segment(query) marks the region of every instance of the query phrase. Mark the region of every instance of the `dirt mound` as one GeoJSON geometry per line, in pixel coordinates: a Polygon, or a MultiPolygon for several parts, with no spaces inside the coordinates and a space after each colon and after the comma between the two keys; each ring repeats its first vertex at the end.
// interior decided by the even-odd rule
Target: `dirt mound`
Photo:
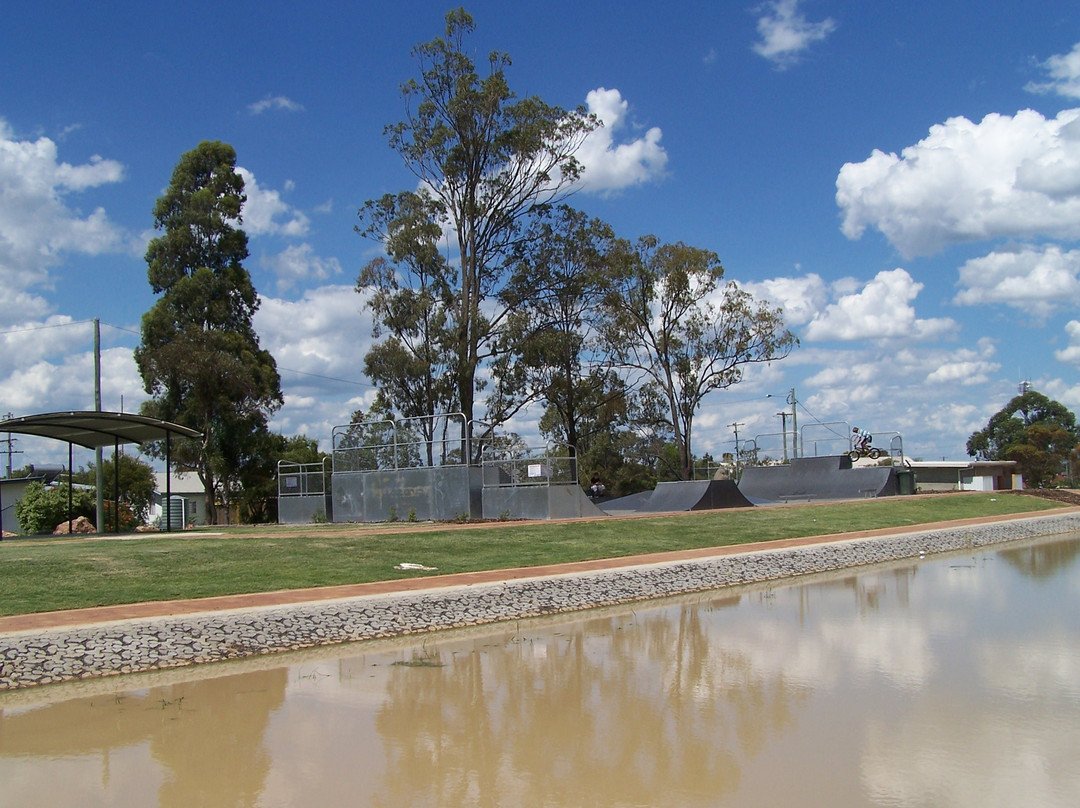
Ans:
{"type": "Polygon", "coordinates": [[[1024,495],[1035,496],[1071,505],[1080,505],[1080,490],[1074,489],[1043,489],[1025,489],[1014,493],[1024,495]]]}

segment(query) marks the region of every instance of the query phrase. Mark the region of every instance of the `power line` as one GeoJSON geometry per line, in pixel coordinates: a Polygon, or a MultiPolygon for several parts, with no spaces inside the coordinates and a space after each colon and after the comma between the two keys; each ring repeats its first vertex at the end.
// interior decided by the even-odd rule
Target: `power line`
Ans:
{"type": "Polygon", "coordinates": [[[306,376],[358,386],[376,389],[376,385],[365,382],[345,379],[319,374],[307,372],[279,366],[279,370],[306,376]]]}
{"type": "Polygon", "coordinates": [[[798,401],[797,406],[801,408],[815,423],[824,428],[839,438],[847,439],[847,435],[836,431],[831,425],[824,422],[813,413],[808,410],[802,401],[798,401]]]}
{"type": "MultiPolygon", "coordinates": [[[[279,370],[320,379],[374,389],[376,385],[368,383],[288,368],[278,366],[279,370]]],[[[5,336],[9,334],[25,333],[39,330],[81,325],[92,324],[94,319],[62,323],[46,324],[15,329],[0,331],[0,336],[5,336]]],[[[123,332],[132,334],[141,337],[141,333],[135,330],[100,321],[101,325],[123,332]]]]}
{"type": "MultiPolygon", "coordinates": [[[[91,324],[95,321],[92,319],[62,323],[44,324],[0,331],[0,336],[5,336],[11,334],[25,333],[47,329],[61,328],[65,327],[91,324]]],[[[140,332],[131,329],[113,325],[105,322],[100,322],[101,325],[120,331],[132,334],[137,336],[141,336],[140,332]]]]}
{"type": "Polygon", "coordinates": [[[63,323],[45,324],[14,329],[4,331],[0,331],[0,336],[11,334],[23,333],[47,329],[89,324],[93,323],[93,319],[87,319],[89,320],[75,321],[63,323]]]}

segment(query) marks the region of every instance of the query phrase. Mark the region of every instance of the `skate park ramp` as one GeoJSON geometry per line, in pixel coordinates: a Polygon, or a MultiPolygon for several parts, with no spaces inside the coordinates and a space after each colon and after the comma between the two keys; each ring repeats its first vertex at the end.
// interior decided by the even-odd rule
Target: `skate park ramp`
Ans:
{"type": "Polygon", "coordinates": [[[507,518],[540,520],[591,517],[600,517],[606,515],[587,496],[577,483],[570,485],[549,485],[485,487],[482,496],[483,517],[487,519],[507,518]]]}
{"type": "Polygon", "coordinates": [[[695,481],[660,482],[655,489],[604,502],[600,506],[603,511],[611,515],[623,515],[637,513],[653,513],[745,507],[750,507],[753,503],[744,496],[732,480],[704,480],[695,481]]]}
{"type": "Polygon", "coordinates": [[[897,495],[899,491],[896,470],[893,466],[877,466],[853,467],[850,456],[841,455],[792,459],[788,465],[748,467],[744,469],[738,490],[753,504],[760,505],[813,501],[844,500],[897,495]]]}

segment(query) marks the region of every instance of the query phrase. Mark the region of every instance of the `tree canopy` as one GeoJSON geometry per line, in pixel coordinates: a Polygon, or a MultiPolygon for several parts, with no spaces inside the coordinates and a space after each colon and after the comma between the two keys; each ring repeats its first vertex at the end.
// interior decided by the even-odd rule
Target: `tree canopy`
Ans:
{"type": "Polygon", "coordinates": [[[797,342],[781,321],[780,311],[759,303],[733,283],[723,284],[723,269],[715,253],[646,236],[634,245],[617,237],[609,225],[562,204],[585,170],[574,155],[600,121],[581,109],[568,111],[532,97],[518,99],[507,84],[508,55],[493,51],[481,76],[466,40],[476,29],[472,18],[461,8],[447,13],[444,35],[413,48],[419,74],[402,85],[407,116],[384,130],[391,146],[418,181],[417,188],[368,201],[359,211],[358,233],[379,241],[387,255],[367,264],[356,283],[374,317],[377,343],[364,358],[366,373],[379,385],[381,408],[409,417],[460,411],[471,429],[481,390],[485,430],[507,423],[527,404],[541,402],[541,434],[591,453],[589,469],[608,463],[617,451],[635,455],[624,479],[633,487],[678,456],[674,472],[688,478],[692,465],[691,441],[695,414],[707,393],[739,382],[744,365],[784,358],[797,342]]]}
{"type": "Polygon", "coordinates": [[[1017,462],[1027,484],[1036,487],[1042,487],[1075,465],[1080,435],[1075,415],[1063,405],[1033,390],[1027,390],[1009,401],[1004,408],[992,416],[985,428],[972,434],[967,443],[968,455],[983,460],[1012,460],[1017,462]]]}
{"type": "MultiPolygon", "coordinates": [[[[116,460],[106,456],[102,461],[103,496],[105,500],[114,501],[118,498],[128,505],[137,524],[146,524],[156,487],[156,481],[152,466],[136,457],[121,453],[116,460]],[[117,492],[117,478],[119,478],[119,496],[117,492]]],[[[74,482],[92,486],[96,484],[96,470],[94,464],[90,463],[88,469],[79,471],[71,476],[74,482]]]]}
{"type": "Polygon", "coordinates": [[[248,257],[247,236],[239,226],[245,197],[243,179],[236,171],[236,153],[227,143],[205,141],[181,156],[166,191],[154,207],[154,225],[163,234],[151,240],[146,255],[149,285],[160,297],[142,319],[142,340],[134,355],[147,392],[153,397],[141,407],[144,414],[192,427],[203,433],[203,439],[177,441],[172,453],[177,469],[196,471],[205,488],[208,522],[217,522],[215,503],[219,495],[227,501],[242,482],[260,447],[266,445],[268,418],[283,402],[274,358],[261,347],[251,322],[259,301],[243,261],[248,257]]]}
{"type": "MultiPolygon", "coordinates": [[[[445,317],[440,317],[446,333],[456,404],[472,423],[481,367],[500,353],[500,333],[507,311],[497,305],[497,293],[505,278],[504,262],[524,223],[538,205],[551,203],[568,193],[583,169],[574,156],[585,135],[599,123],[581,110],[568,111],[533,97],[517,99],[505,78],[511,60],[505,53],[493,52],[487,58],[487,73],[481,78],[465,39],[476,29],[472,17],[460,7],[446,14],[445,35],[413,48],[420,74],[401,86],[406,105],[405,119],[384,129],[390,144],[420,183],[419,193],[411,191],[367,203],[360,211],[360,233],[384,240],[392,256],[396,247],[394,224],[401,220],[384,215],[386,210],[418,209],[410,200],[419,195],[426,218],[448,232],[457,260],[456,272],[445,272],[445,317]]],[[[377,281],[386,275],[370,275],[368,280],[377,281]]],[[[421,247],[426,253],[430,242],[425,238],[421,247]]]]}
{"type": "Polygon", "coordinates": [[[606,300],[605,341],[614,348],[617,360],[627,370],[638,373],[642,383],[642,407],[656,421],[667,424],[679,451],[682,479],[692,478],[691,441],[695,414],[708,392],[738,384],[747,365],[775,361],[788,355],[798,341],[783,325],[781,311],[759,302],[733,282],[723,283],[724,270],[716,253],[684,244],[663,244],[649,235],[624,248],[622,261],[606,300]]]}
{"type": "Polygon", "coordinates": [[[513,252],[512,272],[500,296],[508,311],[506,334],[507,351],[494,365],[496,409],[512,413],[517,403],[539,400],[546,406],[541,429],[573,448],[588,440],[590,429],[599,426],[598,417],[626,396],[624,383],[610,370],[610,355],[598,332],[602,302],[611,285],[611,253],[616,243],[614,231],[608,224],[565,205],[539,211],[513,252]]]}

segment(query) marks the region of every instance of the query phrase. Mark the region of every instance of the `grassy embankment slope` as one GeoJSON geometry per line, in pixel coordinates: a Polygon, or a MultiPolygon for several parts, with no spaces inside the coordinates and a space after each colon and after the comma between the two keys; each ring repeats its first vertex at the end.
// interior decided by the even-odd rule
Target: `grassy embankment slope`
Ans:
{"type": "Polygon", "coordinates": [[[613,518],[563,522],[509,522],[459,525],[421,524],[274,526],[205,529],[177,537],[143,535],[122,540],[103,538],[22,540],[0,542],[0,616],[86,607],[392,580],[434,573],[397,571],[393,566],[406,561],[437,568],[438,574],[505,569],[876,529],[913,526],[959,519],[994,517],[1058,508],[1060,503],[1025,495],[962,494],[892,498],[843,503],[712,511],[620,519],[613,518]]]}

